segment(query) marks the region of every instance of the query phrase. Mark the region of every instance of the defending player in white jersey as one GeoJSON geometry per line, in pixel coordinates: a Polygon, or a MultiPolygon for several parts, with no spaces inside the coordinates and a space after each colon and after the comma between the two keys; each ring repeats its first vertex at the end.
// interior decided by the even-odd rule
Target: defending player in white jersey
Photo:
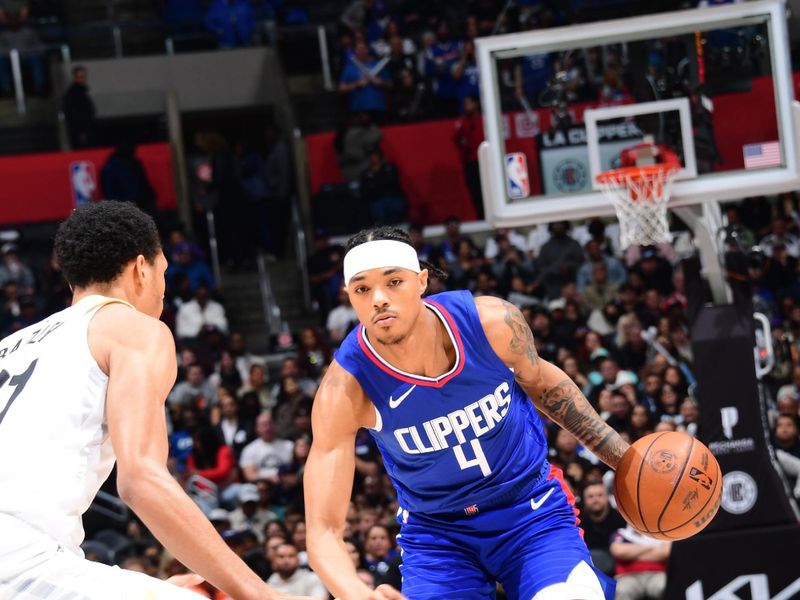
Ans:
{"type": "Polygon", "coordinates": [[[266,586],[224,543],[207,519],[167,470],[168,447],[164,403],[176,377],[175,345],[170,331],[158,318],[162,310],[167,265],[153,220],[129,203],[103,202],[82,207],[60,226],[54,247],[61,268],[74,293],[72,306],[0,341],[0,599],[109,599],[199,598],[196,594],[148,576],[86,561],[79,547],[84,537],[81,519],[116,460],[118,468],[117,486],[121,497],[178,560],[236,600],[287,598],[266,586]]]}

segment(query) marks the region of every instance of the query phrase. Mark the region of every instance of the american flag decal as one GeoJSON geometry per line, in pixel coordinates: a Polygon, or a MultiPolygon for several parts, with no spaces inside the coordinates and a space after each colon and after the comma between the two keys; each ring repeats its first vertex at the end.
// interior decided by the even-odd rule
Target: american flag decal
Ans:
{"type": "Polygon", "coordinates": [[[777,140],[772,142],[768,142],[752,144],[747,144],[743,146],[744,167],[747,169],[777,166],[781,165],[781,153],[780,144],[777,140]]]}
{"type": "Polygon", "coordinates": [[[476,514],[478,514],[479,510],[477,504],[473,504],[465,508],[464,511],[467,516],[472,516],[476,514]]]}

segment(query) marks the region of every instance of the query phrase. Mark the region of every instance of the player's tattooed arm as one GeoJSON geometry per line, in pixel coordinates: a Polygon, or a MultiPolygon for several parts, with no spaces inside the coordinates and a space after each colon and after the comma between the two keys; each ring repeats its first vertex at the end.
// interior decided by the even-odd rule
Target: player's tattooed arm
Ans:
{"type": "Polygon", "coordinates": [[[530,327],[517,307],[511,303],[505,301],[501,301],[504,309],[504,314],[503,318],[511,332],[511,339],[509,343],[509,349],[513,354],[525,356],[531,364],[536,365],[539,363],[539,357],[536,350],[534,338],[530,327]]]}
{"type": "MultiPolygon", "coordinates": [[[[566,376],[562,381],[542,393],[540,399],[534,398],[536,405],[552,420],[574,435],[578,440],[604,462],[615,469],[629,445],[595,411],[572,380],[566,376]]],[[[553,370],[558,368],[548,364],[553,370]]]]}
{"type": "Polygon", "coordinates": [[[627,443],[600,417],[570,378],[558,367],[540,358],[537,353],[533,334],[521,311],[514,305],[498,298],[480,297],[475,300],[484,330],[494,351],[514,372],[515,379],[538,408],[549,418],[571,433],[586,447],[611,467],[615,467],[628,447],[627,443]]]}

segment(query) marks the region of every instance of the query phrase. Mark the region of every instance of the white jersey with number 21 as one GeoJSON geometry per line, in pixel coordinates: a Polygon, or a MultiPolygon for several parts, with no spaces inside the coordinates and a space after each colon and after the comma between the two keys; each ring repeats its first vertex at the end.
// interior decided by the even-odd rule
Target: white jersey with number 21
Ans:
{"type": "Polygon", "coordinates": [[[84,536],[81,518],[112,469],[115,459],[106,423],[105,404],[108,379],[94,359],[88,346],[88,326],[96,311],[105,304],[122,301],[95,295],[84,298],[76,304],[0,341],[0,512],[14,516],[54,538],[65,549],[82,555],[79,548],[84,536]]]}

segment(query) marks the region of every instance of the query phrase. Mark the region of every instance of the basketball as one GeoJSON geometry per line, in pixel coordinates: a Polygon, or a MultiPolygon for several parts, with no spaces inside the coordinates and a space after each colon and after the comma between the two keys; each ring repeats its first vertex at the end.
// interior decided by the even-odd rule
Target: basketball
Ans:
{"type": "Polygon", "coordinates": [[[717,461],[705,445],[688,434],[677,432],[659,432],[645,436],[635,442],[619,463],[614,484],[614,493],[619,513],[636,529],[654,538],[671,541],[688,538],[705,528],[719,509],[722,487],[722,474],[717,461]]]}

